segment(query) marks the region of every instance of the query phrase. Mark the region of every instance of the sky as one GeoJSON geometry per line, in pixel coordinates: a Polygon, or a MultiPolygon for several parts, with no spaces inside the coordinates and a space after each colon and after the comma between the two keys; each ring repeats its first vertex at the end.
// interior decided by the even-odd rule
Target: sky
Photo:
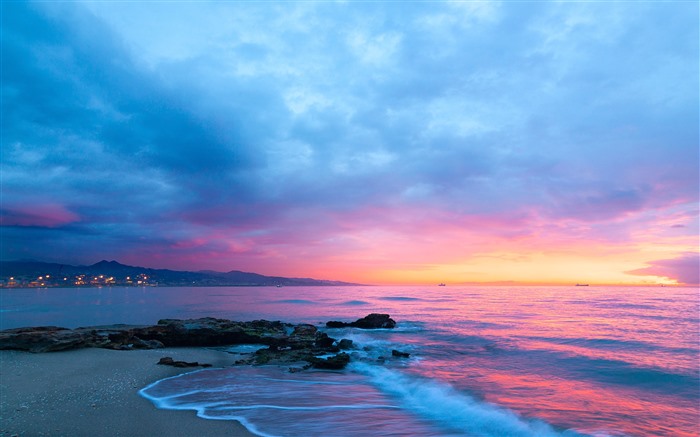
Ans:
{"type": "Polygon", "coordinates": [[[275,2],[177,1],[3,2],[2,9],[0,257],[4,260],[33,260],[87,265],[105,259],[133,265],[181,270],[241,270],[265,274],[381,284],[488,283],[699,284],[699,6],[697,1],[552,2],[537,1],[395,2],[335,1],[275,2]]]}

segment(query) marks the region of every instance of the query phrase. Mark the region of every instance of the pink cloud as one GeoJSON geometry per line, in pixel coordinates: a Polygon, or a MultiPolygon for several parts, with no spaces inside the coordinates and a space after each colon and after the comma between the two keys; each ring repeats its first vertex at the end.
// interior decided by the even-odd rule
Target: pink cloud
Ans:
{"type": "Polygon", "coordinates": [[[676,280],[680,283],[690,285],[695,285],[700,284],[700,253],[687,253],[682,256],[672,259],[657,260],[648,262],[649,266],[644,268],[626,272],[635,275],[645,276],[649,275],[665,277],[676,280]]]}
{"type": "Polygon", "coordinates": [[[0,213],[0,225],[5,226],[40,227],[54,228],[79,221],[80,217],[62,205],[49,203],[41,203],[34,205],[27,205],[3,209],[0,213]]]}

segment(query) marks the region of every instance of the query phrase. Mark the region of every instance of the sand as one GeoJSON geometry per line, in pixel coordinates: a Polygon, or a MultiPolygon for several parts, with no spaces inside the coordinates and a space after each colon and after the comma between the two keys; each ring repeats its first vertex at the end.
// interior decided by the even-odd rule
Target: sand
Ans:
{"type": "Polygon", "coordinates": [[[36,354],[14,351],[0,351],[0,436],[88,436],[92,437],[109,436],[254,436],[238,422],[200,419],[194,411],[180,411],[157,409],[150,401],[138,395],[138,390],[157,380],[193,370],[155,364],[161,357],[170,356],[177,360],[210,363],[215,367],[230,366],[236,357],[220,351],[196,348],[168,348],[155,350],[117,351],[102,349],[84,349],[71,351],[36,354]]]}

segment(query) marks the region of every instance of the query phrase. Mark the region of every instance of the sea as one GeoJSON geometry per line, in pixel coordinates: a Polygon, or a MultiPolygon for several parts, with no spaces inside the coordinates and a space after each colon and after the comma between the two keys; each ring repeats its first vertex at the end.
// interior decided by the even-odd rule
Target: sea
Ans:
{"type": "MultiPolygon", "coordinates": [[[[290,373],[288,368],[270,366],[205,369],[158,381],[140,390],[140,394],[161,409],[194,409],[202,420],[237,420],[260,436],[665,436],[700,436],[700,392],[699,289],[690,287],[448,286],[245,287],[5,289],[0,291],[0,329],[53,324],[70,328],[118,323],[155,324],[160,318],[193,318],[209,316],[244,321],[261,319],[314,324],[336,339],[352,339],[351,364],[343,371],[309,371],[290,373]],[[395,329],[363,330],[353,328],[325,329],[328,320],[353,321],[370,313],[388,313],[398,323],[395,329]],[[408,353],[408,358],[392,357],[392,349],[408,353]]],[[[230,347],[231,353],[253,352],[259,345],[230,347]]]]}

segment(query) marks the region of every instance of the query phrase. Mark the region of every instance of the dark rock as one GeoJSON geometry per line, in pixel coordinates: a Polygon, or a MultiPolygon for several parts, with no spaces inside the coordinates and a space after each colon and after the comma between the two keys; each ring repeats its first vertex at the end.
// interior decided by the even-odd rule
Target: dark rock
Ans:
{"type": "Polygon", "coordinates": [[[315,326],[307,324],[301,324],[296,326],[288,338],[282,338],[274,345],[281,351],[286,345],[292,349],[302,349],[313,348],[316,340],[316,335],[318,334],[318,330],[315,326]]]}
{"type": "MultiPolygon", "coordinates": [[[[310,367],[319,360],[317,355],[339,352],[339,348],[335,345],[336,340],[330,337],[326,333],[320,332],[314,325],[297,325],[288,338],[278,337],[267,347],[257,350],[253,356],[247,359],[240,360],[239,364],[270,365],[278,365],[307,363],[300,367],[293,367],[294,371],[299,371],[310,367]]],[[[327,366],[339,366],[332,363],[327,366]]]]}
{"type": "MultiPolygon", "coordinates": [[[[181,320],[167,319],[159,321],[158,325],[148,326],[118,325],[69,329],[58,327],[21,328],[0,331],[0,349],[11,349],[38,352],[56,351],[84,347],[95,347],[121,350],[126,349],[151,349],[163,347],[190,346],[212,346],[259,343],[272,344],[280,339],[287,339],[286,326],[280,322],[257,321],[249,322],[236,322],[224,319],[202,318],[203,319],[181,320]]],[[[313,335],[308,340],[312,345],[315,340],[313,335]]]]}
{"type": "Polygon", "coordinates": [[[308,324],[300,324],[296,325],[291,335],[292,337],[296,336],[301,337],[311,337],[315,336],[318,330],[314,325],[308,324]]]}
{"type": "Polygon", "coordinates": [[[387,314],[382,314],[372,313],[367,316],[352,323],[351,322],[351,326],[363,329],[372,329],[389,328],[393,328],[396,326],[396,322],[387,314]]]}
{"type": "Polygon", "coordinates": [[[44,327],[19,328],[0,331],[0,350],[8,349],[21,350],[32,352],[48,352],[65,350],[85,347],[87,342],[86,336],[81,332],[60,327],[50,326],[44,327]]]}
{"type": "Polygon", "coordinates": [[[281,365],[295,363],[300,363],[305,362],[309,364],[314,357],[312,349],[292,349],[288,348],[284,349],[279,349],[265,348],[256,351],[253,357],[249,360],[243,360],[245,364],[266,365],[281,365]]]}
{"type": "Polygon", "coordinates": [[[347,366],[350,361],[350,356],[344,352],[328,358],[321,358],[313,357],[310,361],[313,367],[319,369],[323,369],[338,370],[342,369],[347,366]]]}
{"type": "Polygon", "coordinates": [[[335,339],[330,337],[325,333],[318,332],[315,337],[314,347],[319,348],[325,349],[332,348],[334,343],[335,343],[335,339]]]}
{"type": "Polygon", "coordinates": [[[329,328],[341,328],[349,326],[350,324],[345,322],[335,321],[329,321],[326,323],[326,327],[329,328]]]}
{"type": "Polygon", "coordinates": [[[180,368],[197,367],[209,367],[213,366],[210,364],[195,362],[175,361],[172,357],[162,357],[157,364],[162,365],[167,365],[180,368]]]}
{"type": "Polygon", "coordinates": [[[353,341],[349,339],[341,339],[338,344],[338,348],[342,350],[346,350],[354,348],[353,341]]]}
{"type": "Polygon", "coordinates": [[[393,328],[396,326],[396,322],[387,314],[372,313],[363,318],[351,323],[347,323],[338,321],[330,321],[326,323],[326,327],[331,328],[354,327],[365,329],[382,329],[393,328]]]}
{"type": "Polygon", "coordinates": [[[405,352],[399,351],[394,349],[393,351],[392,349],[392,355],[393,357],[404,358],[409,358],[410,356],[410,354],[405,352]]]}
{"type": "MultiPolygon", "coordinates": [[[[168,319],[160,320],[157,325],[146,326],[138,325],[114,325],[69,329],[57,327],[20,328],[0,331],[0,349],[15,349],[36,352],[44,352],[86,347],[95,347],[122,350],[185,346],[218,346],[240,344],[262,344],[267,346],[248,356],[237,360],[236,364],[263,364],[292,365],[294,369],[306,369],[312,367],[322,369],[341,369],[349,363],[351,357],[346,353],[338,353],[341,349],[352,349],[354,343],[346,338],[338,342],[324,332],[320,332],[316,326],[305,324],[296,325],[290,335],[287,330],[294,325],[262,320],[242,322],[213,318],[201,318],[188,320],[168,319]],[[336,354],[326,359],[317,357],[329,354],[336,354]]],[[[372,314],[351,324],[342,325],[367,329],[392,327],[396,324],[388,315],[372,314]]],[[[165,356],[158,364],[182,367],[209,367],[206,363],[176,361],[165,356]]]]}
{"type": "Polygon", "coordinates": [[[237,322],[224,319],[206,318],[185,320],[169,319],[160,320],[157,325],[135,330],[134,334],[144,340],[157,340],[166,346],[216,346],[223,345],[260,343],[269,344],[275,336],[286,336],[285,327],[281,322],[256,321],[250,322],[237,322]]]}

